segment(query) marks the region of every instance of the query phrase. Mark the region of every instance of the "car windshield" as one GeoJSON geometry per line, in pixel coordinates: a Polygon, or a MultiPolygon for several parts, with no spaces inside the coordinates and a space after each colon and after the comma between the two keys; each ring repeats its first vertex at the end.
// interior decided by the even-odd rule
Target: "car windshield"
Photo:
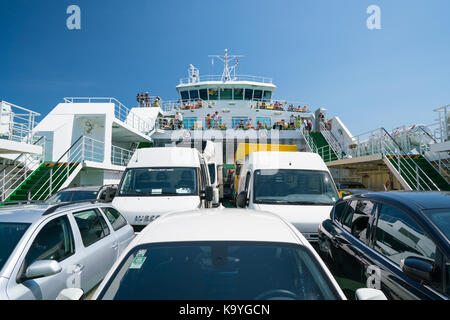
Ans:
{"type": "Polygon", "coordinates": [[[127,169],[125,176],[120,187],[119,195],[124,196],[181,196],[198,195],[197,188],[197,172],[196,168],[182,167],[184,168],[137,168],[127,169]]]}
{"type": "Polygon", "coordinates": [[[99,299],[106,300],[232,300],[259,300],[274,299],[295,300],[338,299],[339,297],[314,257],[303,246],[272,243],[246,242],[192,242],[187,244],[180,243],[152,245],[146,244],[133,249],[124,259],[99,295],[99,299]]]}
{"type": "Polygon", "coordinates": [[[265,204],[293,204],[316,205],[333,205],[338,199],[338,194],[331,178],[328,172],[308,170],[292,170],[288,169],[274,170],[269,170],[256,170],[254,176],[254,203],[265,204]]]}
{"type": "Polygon", "coordinates": [[[6,223],[0,222],[0,270],[1,270],[21,238],[30,225],[26,223],[6,223]]]}
{"type": "Polygon", "coordinates": [[[445,236],[449,241],[450,237],[450,208],[446,209],[442,209],[424,210],[424,211],[433,222],[436,226],[445,236]]]}
{"type": "Polygon", "coordinates": [[[47,204],[53,204],[57,203],[74,201],[91,200],[95,200],[97,197],[98,191],[78,190],[74,190],[72,191],[65,191],[59,192],[54,195],[47,200],[46,201],[47,204]]]}

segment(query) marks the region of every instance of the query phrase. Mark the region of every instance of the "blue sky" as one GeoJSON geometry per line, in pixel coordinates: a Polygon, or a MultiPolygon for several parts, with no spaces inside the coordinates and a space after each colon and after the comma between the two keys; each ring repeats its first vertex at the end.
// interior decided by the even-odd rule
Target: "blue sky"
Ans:
{"type": "MultiPolygon", "coordinates": [[[[0,0],[0,99],[33,109],[45,115],[66,96],[113,96],[129,106],[134,106],[136,92],[145,90],[164,99],[176,98],[175,88],[180,78],[187,77],[187,67],[191,63],[199,68],[201,74],[210,74],[211,62],[207,54],[222,54],[225,47],[230,53],[246,55],[240,61],[238,73],[271,77],[278,87],[276,96],[295,101],[307,101],[313,108],[326,107],[330,116],[338,115],[354,135],[383,126],[388,129],[401,125],[433,122],[437,116],[433,109],[450,103],[450,0],[415,1],[411,0],[231,0],[224,1],[204,0],[177,1],[135,0],[129,1],[105,0],[0,0]],[[66,9],[71,3],[81,7],[81,30],[68,30],[66,26],[66,9]],[[381,8],[381,30],[370,30],[366,27],[367,7],[374,4],[381,8]]],[[[219,73],[219,63],[215,64],[214,73],[219,73]]]]}

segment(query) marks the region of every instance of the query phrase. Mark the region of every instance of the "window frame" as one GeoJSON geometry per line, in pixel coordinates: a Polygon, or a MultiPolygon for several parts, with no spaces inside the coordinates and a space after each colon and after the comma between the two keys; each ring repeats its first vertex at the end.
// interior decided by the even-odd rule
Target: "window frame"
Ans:
{"type": "Polygon", "coordinates": [[[81,241],[82,245],[83,244],[84,248],[88,248],[101,240],[106,238],[112,234],[111,230],[109,229],[108,222],[105,220],[109,220],[108,219],[104,217],[102,210],[99,210],[99,208],[95,207],[91,208],[87,208],[82,210],[76,211],[74,211],[71,213],[74,220],[75,225],[77,226],[81,241]],[[86,245],[84,240],[79,226],[76,219],[75,215],[79,213],[82,213],[87,211],[91,211],[91,210],[95,212],[97,216],[104,220],[102,224],[102,220],[100,220],[100,224],[103,230],[104,236],[95,240],[95,241],[90,243],[86,245]],[[105,230],[105,225],[106,227],[108,232],[106,235],[105,230]]]}
{"type": "MultiPolygon", "coordinates": [[[[75,233],[73,227],[72,221],[67,213],[63,213],[63,214],[44,220],[33,232],[28,242],[29,243],[26,247],[22,252],[21,257],[19,261],[22,261],[16,275],[16,283],[21,283],[29,279],[24,278],[26,270],[29,266],[26,262],[27,257],[33,244],[44,228],[50,223],[58,219],[66,219],[66,222],[69,229],[69,235],[71,238],[71,244],[73,247],[73,252],[57,262],[60,263],[74,256],[77,252],[77,242],[75,238],[75,233]]],[[[36,261],[41,261],[36,259],[33,263],[36,261]]],[[[22,235],[25,236],[26,232],[22,235]]]]}
{"type": "MultiPolygon", "coordinates": [[[[375,201],[377,204],[377,210],[376,210],[372,225],[372,237],[370,247],[376,252],[395,265],[401,269],[401,267],[394,261],[384,254],[379,251],[375,248],[376,238],[376,228],[377,228],[381,212],[382,205],[386,205],[398,210],[404,214],[417,225],[418,225],[429,239],[432,240],[436,248],[436,251],[434,259],[434,265],[438,265],[437,257],[438,257],[437,251],[440,251],[439,245],[433,237],[429,235],[429,233],[419,221],[408,212],[408,210],[405,210],[394,204],[389,202],[379,201],[375,201]]],[[[429,258],[423,257],[425,260],[429,258]]]]}
{"type": "Polygon", "coordinates": [[[106,218],[107,222],[109,222],[110,225],[114,231],[117,231],[121,229],[127,225],[128,223],[127,221],[120,212],[120,211],[116,209],[111,206],[107,207],[102,207],[100,208],[103,214],[106,218]],[[115,228],[113,223],[119,219],[117,218],[112,223],[110,220],[108,216],[105,211],[105,210],[109,210],[107,209],[111,209],[116,211],[119,215],[119,217],[123,217],[122,218],[125,222],[125,223],[117,228],[115,228]]]}

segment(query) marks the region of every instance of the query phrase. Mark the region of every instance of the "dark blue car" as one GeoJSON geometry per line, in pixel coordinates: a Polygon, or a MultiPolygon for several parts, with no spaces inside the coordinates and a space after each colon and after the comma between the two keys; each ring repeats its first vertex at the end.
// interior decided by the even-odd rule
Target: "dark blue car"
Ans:
{"type": "Polygon", "coordinates": [[[449,299],[450,292],[450,193],[436,192],[383,192],[352,195],[339,200],[334,206],[328,219],[322,222],[319,228],[319,252],[348,298],[353,299],[357,288],[365,287],[381,289],[389,299],[449,299]]]}

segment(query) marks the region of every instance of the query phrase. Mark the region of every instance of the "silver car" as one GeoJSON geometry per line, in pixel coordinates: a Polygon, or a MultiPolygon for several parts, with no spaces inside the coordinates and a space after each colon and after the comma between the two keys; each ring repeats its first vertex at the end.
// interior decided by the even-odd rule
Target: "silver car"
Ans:
{"type": "Polygon", "coordinates": [[[134,231],[120,213],[109,204],[92,201],[80,203],[67,203],[55,205],[38,205],[2,206],[0,210],[0,299],[21,299],[32,300],[37,299],[54,300],[62,289],[69,288],[80,288],[87,294],[100,283],[118,257],[134,237],[134,231]]]}

